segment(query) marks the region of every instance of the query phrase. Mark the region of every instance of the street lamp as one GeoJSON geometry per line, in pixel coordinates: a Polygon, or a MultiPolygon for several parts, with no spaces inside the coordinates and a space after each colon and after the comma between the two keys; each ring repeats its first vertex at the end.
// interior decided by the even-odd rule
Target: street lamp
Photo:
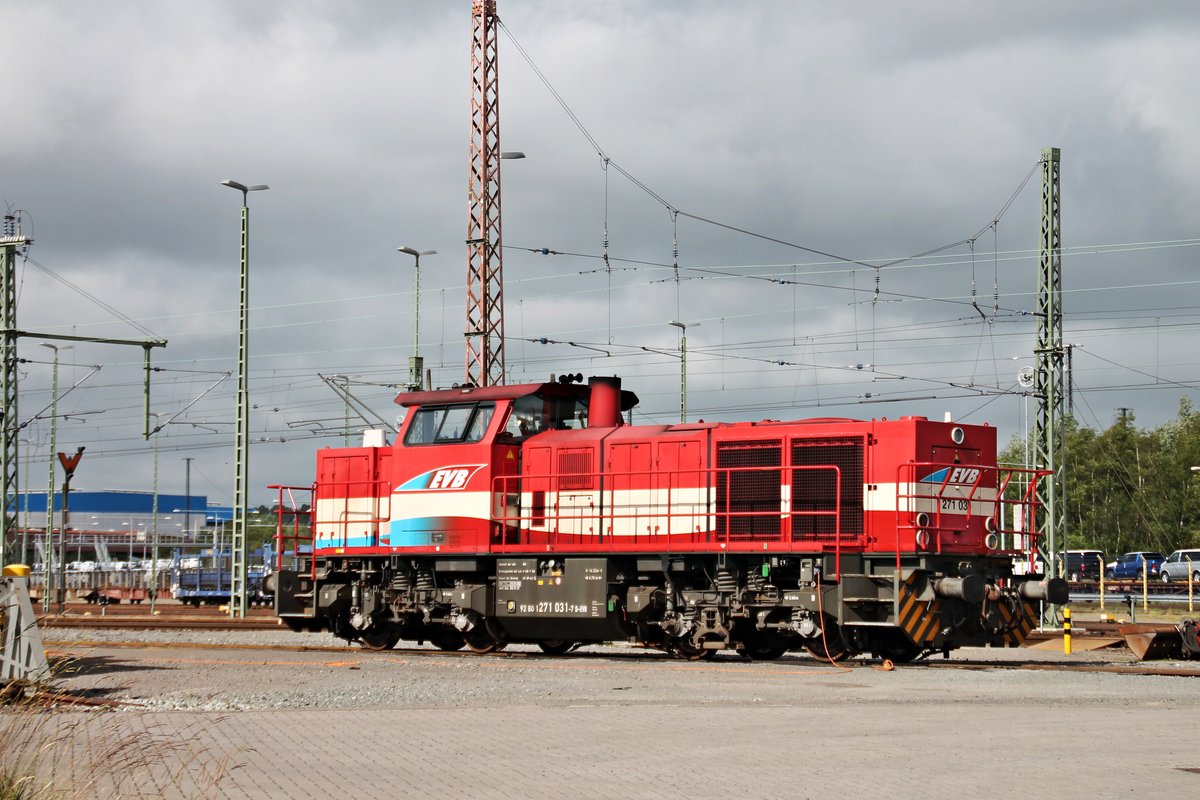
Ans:
{"type": "MultiPolygon", "coordinates": [[[[51,566],[55,559],[53,532],[55,468],[59,361],[59,354],[61,350],[73,349],[73,345],[60,345],[44,342],[40,345],[54,351],[52,378],[51,415],[49,453],[49,475],[48,479],[45,542],[45,558],[43,612],[50,613],[50,598],[53,588],[60,592],[60,611],[65,597],[65,586],[55,587],[54,572],[51,566]]],[[[63,568],[65,556],[65,532],[63,530],[57,557],[59,562],[60,575],[66,577],[63,568]]]]}
{"type": "Polygon", "coordinates": [[[409,363],[409,388],[418,389],[423,385],[423,360],[419,355],[420,300],[420,271],[419,264],[421,255],[431,255],[436,254],[437,250],[426,250],[422,251],[402,245],[397,251],[413,256],[415,260],[415,300],[413,356],[409,363]]]}
{"type": "Polygon", "coordinates": [[[681,332],[680,337],[680,357],[681,361],[680,396],[680,419],[681,423],[686,422],[686,397],[687,389],[686,366],[686,331],[689,326],[694,327],[698,327],[701,323],[685,323],[677,321],[671,321],[666,324],[679,328],[681,332]]]}
{"type": "Polygon", "coordinates": [[[269,189],[267,185],[246,185],[227,178],[220,184],[242,192],[240,277],[237,418],[235,429],[235,473],[233,511],[233,538],[235,563],[240,564],[241,574],[232,576],[239,581],[233,592],[229,615],[236,617],[245,617],[247,612],[246,583],[245,569],[248,556],[247,536],[248,424],[249,420],[248,381],[248,292],[249,225],[248,192],[269,189]]]}

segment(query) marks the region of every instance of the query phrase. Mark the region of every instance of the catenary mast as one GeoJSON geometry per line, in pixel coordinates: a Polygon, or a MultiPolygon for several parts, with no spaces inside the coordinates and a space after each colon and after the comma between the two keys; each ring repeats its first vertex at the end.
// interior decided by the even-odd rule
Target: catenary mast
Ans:
{"type": "Polygon", "coordinates": [[[1038,333],[1036,353],[1038,365],[1035,375],[1035,395],[1038,401],[1038,411],[1033,439],[1036,466],[1054,471],[1042,482],[1039,498],[1043,511],[1038,520],[1038,529],[1045,547],[1047,573],[1054,577],[1058,553],[1066,550],[1065,507],[1062,493],[1065,462],[1065,394],[1063,368],[1064,349],[1063,342],[1060,200],[1060,149],[1047,147],[1042,154],[1043,169],[1038,297],[1038,333]]]}

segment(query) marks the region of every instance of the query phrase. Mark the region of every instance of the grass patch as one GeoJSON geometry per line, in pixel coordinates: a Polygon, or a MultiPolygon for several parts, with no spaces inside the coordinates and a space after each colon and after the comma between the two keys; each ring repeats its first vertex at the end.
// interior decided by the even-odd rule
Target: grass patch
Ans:
{"type": "MultiPolygon", "coordinates": [[[[219,741],[219,737],[200,736],[222,718],[202,717],[179,728],[159,724],[152,712],[95,708],[84,709],[57,703],[52,681],[37,685],[9,685],[0,695],[0,800],[93,800],[97,798],[160,798],[167,794],[186,797],[213,797],[222,779],[230,773],[230,757],[197,752],[200,741],[219,741]]],[[[70,665],[56,664],[56,674],[70,672],[70,665]]]]}

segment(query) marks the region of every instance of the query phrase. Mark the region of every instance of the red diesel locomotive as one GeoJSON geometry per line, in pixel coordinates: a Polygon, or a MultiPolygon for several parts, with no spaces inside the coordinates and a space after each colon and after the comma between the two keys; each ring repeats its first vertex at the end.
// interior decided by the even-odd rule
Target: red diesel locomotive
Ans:
{"type": "MultiPolygon", "coordinates": [[[[832,419],[632,426],[623,417],[638,401],[616,378],[570,376],[550,383],[405,392],[395,401],[409,410],[392,445],[321,449],[308,514],[281,514],[274,585],[278,616],[293,629],[325,629],[372,649],[392,648],[401,640],[427,641],[446,650],[496,651],[511,642],[537,643],[547,653],[560,653],[584,643],[625,640],[694,660],[729,648],[754,659],[771,659],[796,649],[835,659],[862,652],[901,661],[966,645],[1019,645],[1036,620],[1035,603],[1067,601],[1064,581],[1013,573],[1014,558],[1029,553],[1032,536],[1005,530],[1001,521],[1016,519],[1032,531],[1037,473],[998,467],[995,428],[908,417],[866,421],[832,419]]],[[[278,487],[281,507],[298,508],[297,487],[278,487]]]]}

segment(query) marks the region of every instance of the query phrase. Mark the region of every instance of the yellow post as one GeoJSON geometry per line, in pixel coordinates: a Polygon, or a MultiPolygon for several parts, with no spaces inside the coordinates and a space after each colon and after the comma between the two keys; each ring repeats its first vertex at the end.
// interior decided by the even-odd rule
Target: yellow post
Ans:
{"type": "Polygon", "coordinates": [[[1105,590],[1104,592],[1105,564],[1102,556],[1097,556],[1099,567],[1098,571],[1099,589],[1099,600],[1100,610],[1104,610],[1104,602],[1105,590]]]}
{"type": "Polygon", "coordinates": [[[1064,607],[1063,611],[1064,619],[1064,628],[1063,651],[1065,655],[1071,655],[1072,651],[1071,638],[1071,612],[1069,607],[1064,607]]]}
{"type": "Polygon", "coordinates": [[[1143,557],[1142,579],[1143,587],[1143,609],[1144,611],[1148,610],[1148,561],[1143,557]]]}

